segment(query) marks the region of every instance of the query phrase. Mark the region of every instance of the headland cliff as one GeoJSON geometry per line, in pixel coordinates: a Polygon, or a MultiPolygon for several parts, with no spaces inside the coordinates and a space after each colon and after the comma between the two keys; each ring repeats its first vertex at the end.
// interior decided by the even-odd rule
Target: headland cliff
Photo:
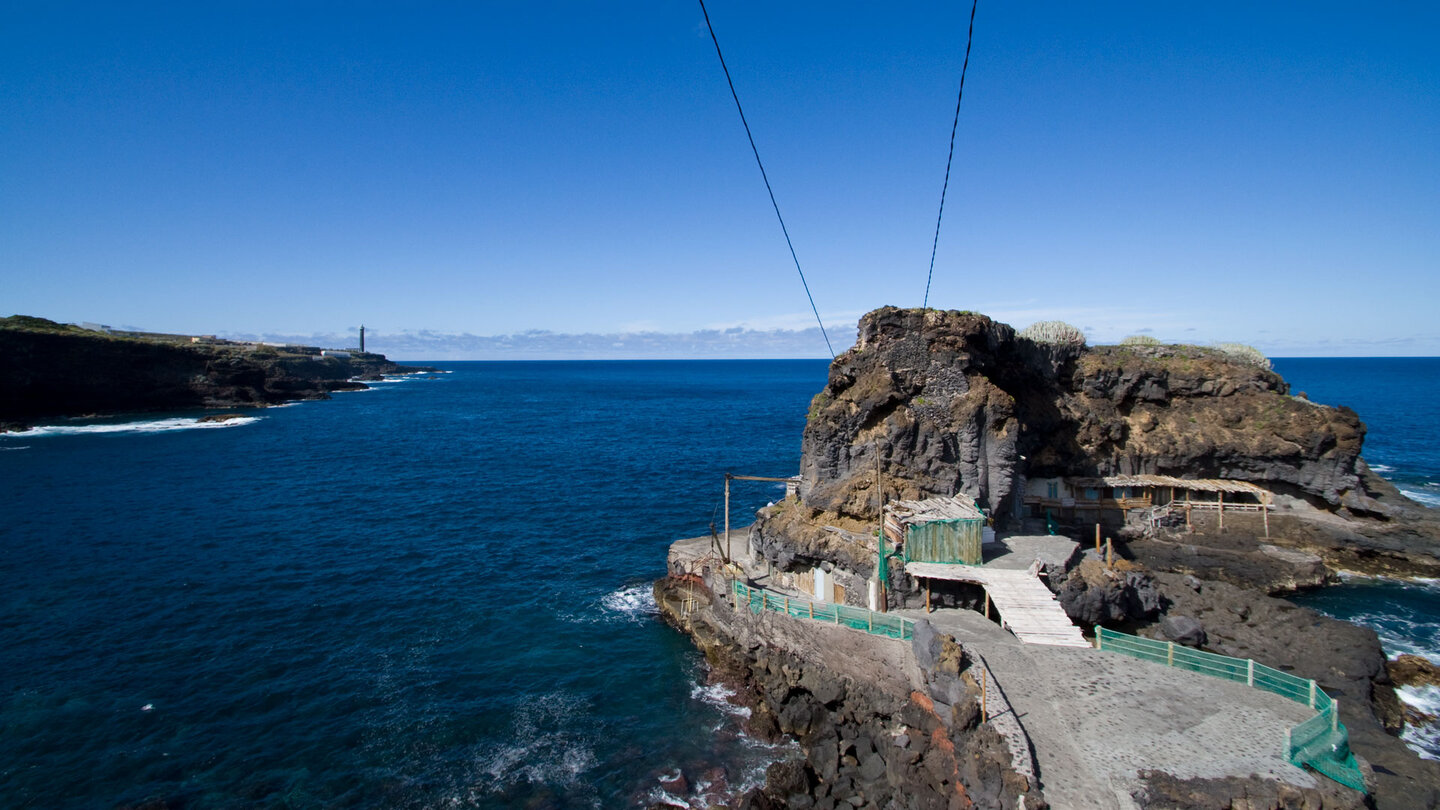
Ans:
{"type": "Polygon", "coordinates": [[[1332,581],[1338,571],[1433,577],[1440,573],[1440,519],[1369,470],[1362,455],[1365,427],[1353,411],[1308,402],[1252,352],[1150,343],[1104,347],[1025,334],[977,313],[883,308],[861,319],[857,343],[832,363],[827,384],[812,400],[793,494],[758,512],[737,551],[705,538],[677,543],[656,593],[663,615],[694,638],[718,677],[734,683],[751,709],[751,733],[799,740],[804,758],[774,766],[766,787],[736,801],[743,807],[919,807],[1415,808],[1440,806],[1440,766],[1418,758],[1394,736],[1410,721],[1394,695],[1392,671],[1373,631],[1327,618],[1282,598],[1332,581]],[[1269,755],[1285,734],[1284,706],[1219,689],[1202,675],[1157,673],[1135,682],[1135,665],[1086,650],[1054,652],[1027,646],[995,627],[989,593],[973,583],[925,579],[877,533],[884,505],[936,498],[961,500],[982,511],[999,540],[985,552],[1049,549],[1016,565],[1043,579],[1058,609],[1089,636],[1097,626],[1270,667],[1335,699],[1366,787],[1358,791],[1269,755]],[[905,639],[883,638],[845,628],[835,604],[876,616],[910,617],[905,639]],[[1203,735],[1232,720],[1229,753],[1203,735]],[[1127,717],[1124,734],[1094,723],[1108,710],[1127,717]],[[788,601],[779,609],[752,597],[762,589],[788,601]],[[1146,753],[1144,725],[1166,729],[1146,753]],[[1238,755],[1251,733],[1258,734],[1253,759],[1238,755]],[[1098,692],[1113,698],[1098,709],[1088,701],[1098,692]],[[817,605],[833,626],[809,620],[817,605]]]}
{"type": "Polygon", "coordinates": [[[317,347],[263,345],[174,335],[142,336],[96,331],[27,316],[0,317],[0,429],[17,429],[51,418],[208,408],[225,409],[262,407],[291,401],[327,398],[332,391],[365,389],[364,381],[388,374],[419,373],[430,369],[396,365],[380,354],[357,352],[327,352],[317,347]]]}

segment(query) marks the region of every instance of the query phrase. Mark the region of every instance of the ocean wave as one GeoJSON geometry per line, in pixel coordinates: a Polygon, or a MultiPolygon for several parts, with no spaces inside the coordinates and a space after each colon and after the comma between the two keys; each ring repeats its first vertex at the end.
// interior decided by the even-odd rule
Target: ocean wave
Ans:
{"type": "Polygon", "coordinates": [[[654,598],[653,585],[642,583],[621,588],[601,596],[597,602],[591,602],[588,607],[583,604],[561,613],[562,619],[582,624],[643,623],[659,616],[659,610],[654,598]]]}
{"type": "Polygon", "coordinates": [[[638,584],[607,593],[600,601],[601,609],[610,615],[622,617],[629,621],[639,622],[660,615],[654,595],[653,587],[649,584],[638,584]]]}
{"type": "Polygon", "coordinates": [[[1402,494],[1414,501],[1421,504],[1432,507],[1440,507],[1440,492],[1418,489],[1407,486],[1400,486],[1399,489],[1402,494]]]}
{"type": "Polygon", "coordinates": [[[720,683],[704,684],[696,684],[691,687],[690,696],[694,699],[717,708],[724,713],[733,717],[746,718],[751,717],[751,709],[731,702],[737,693],[732,689],[720,683]]]}
{"type": "Polygon", "coordinates": [[[584,700],[569,692],[554,692],[531,699],[515,711],[508,745],[499,746],[478,760],[477,764],[484,777],[482,786],[492,792],[500,792],[524,783],[568,787],[581,783],[583,774],[598,763],[592,734],[595,725],[589,707],[584,700]]]}
{"type": "Polygon", "coordinates": [[[201,418],[180,417],[133,422],[89,424],[81,425],[43,425],[16,432],[8,435],[31,437],[102,434],[156,433],[183,430],[232,428],[260,421],[261,417],[242,416],[222,421],[205,421],[201,418]]]}
{"type": "MultiPolygon", "coordinates": [[[[1401,738],[1424,759],[1440,760],[1440,721],[1432,721],[1428,723],[1408,723],[1401,738]]],[[[1406,706],[1419,713],[1433,717],[1440,715],[1440,686],[1425,686],[1421,687],[1405,686],[1396,690],[1396,694],[1406,706]]]]}
{"type": "Polygon", "coordinates": [[[1396,471],[1394,467],[1383,463],[1373,463],[1368,465],[1371,471],[1382,474],[1396,471]]]}
{"type": "Polygon", "coordinates": [[[1374,629],[1387,656],[1393,659],[1403,654],[1419,656],[1440,665],[1440,651],[1428,646],[1438,635],[1435,621],[1414,620],[1391,614],[1377,614],[1356,614],[1349,621],[1374,629]]]}

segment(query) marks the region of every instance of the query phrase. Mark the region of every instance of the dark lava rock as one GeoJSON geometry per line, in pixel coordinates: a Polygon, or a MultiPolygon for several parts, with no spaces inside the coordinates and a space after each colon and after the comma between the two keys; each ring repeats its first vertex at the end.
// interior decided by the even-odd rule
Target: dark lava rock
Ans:
{"type": "Polygon", "coordinates": [[[809,773],[804,760],[784,760],[772,764],[767,768],[766,775],[765,792],[778,799],[787,799],[794,795],[808,792],[810,786],[809,773]]]}
{"type": "Polygon", "coordinates": [[[1254,481],[1335,509],[1352,493],[1365,494],[1360,453],[1365,429],[1352,410],[1315,405],[1288,396],[1288,386],[1278,375],[1211,349],[1196,347],[1061,347],[1027,341],[1007,325],[973,313],[884,307],[862,317],[856,345],[833,361],[826,388],[813,399],[803,438],[800,498],[807,509],[828,519],[872,520],[876,517],[875,468],[884,469],[887,498],[968,493],[1003,522],[1011,515],[1018,473],[1034,477],[1154,473],[1254,481]]]}
{"type": "Polygon", "coordinates": [[[1440,667],[1423,657],[1409,654],[1402,654],[1387,663],[1387,669],[1391,679],[1396,686],[1440,686],[1440,667]]]}
{"type": "Polygon", "coordinates": [[[1082,626],[1126,624],[1135,621],[1156,618],[1161,608],[1161,596],[1152,579],[1146,573],[1136,570],[1108,570],[1099,560],[1087,559],[1077,566],[1060,582],[1057,599],[1070,618],[1082,626]]]}
{"type": "Polygon", "coordinates": [[[1207,638],[1203,625],[1192,617],[1172,615],[1165,617],[1160,624],[1160,637],[1187,646],[1199,648],[1205,645],[1207,638]]]}

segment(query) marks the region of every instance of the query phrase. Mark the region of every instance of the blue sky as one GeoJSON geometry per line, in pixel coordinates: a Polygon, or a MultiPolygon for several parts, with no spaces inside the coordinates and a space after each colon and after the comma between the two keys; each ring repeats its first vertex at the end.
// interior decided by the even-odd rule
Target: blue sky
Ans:
{"type": "MultiPolygon", "coordinates": [[[[270,3],[109,4],[9,3],[0,6],[0,311],[191,333],[346,336],[363,322],[382,351],[388,334],[418,358],[431,335],[436,354],[490,356],[500,342],[475,339],[544,329],[563,355],[561,335],[650,333],[646,351],[666,355],[664,336],[740,328],[762,333],[765,352],[727,338],[733,354],[773,353],[777,334],[800,338],[793,353],[823,356],[810,313],[695,3],[466,3],[462,4],[270,3]]],[[[1434,4],[1224,3],[991,3],[980,3],[930,304],[984,312],[1019,327],[1057,317],[1085,328],[1093,343],[1144,332],[1168,341],[1242,340],[1276,355],[1440,355],[1440,62],[1432,41],[1440,20],[1434,4]]],[[[964,44],[969,4],[710,2],[709,9],[816,301],[839,351],[853,342],[855,319],[875,306],[921,304],[964,44]]],[[[678,337],[673,353],[696,352],[678,337]]]]}

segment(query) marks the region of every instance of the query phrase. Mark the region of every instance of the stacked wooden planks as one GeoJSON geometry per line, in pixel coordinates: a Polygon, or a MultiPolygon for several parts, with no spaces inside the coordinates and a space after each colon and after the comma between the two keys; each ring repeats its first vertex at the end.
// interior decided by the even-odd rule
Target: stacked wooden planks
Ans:
{"type": "Polygon", "coordinates": [[[970,582],[984,585],[1005,626],[1022,642],[1055,646],[1089,647],[1079,628],[1073,624],[1046,585],[1031,571],[935,563],[911,562],[906,565],[907,572],[916,577],[970,582]]]}

